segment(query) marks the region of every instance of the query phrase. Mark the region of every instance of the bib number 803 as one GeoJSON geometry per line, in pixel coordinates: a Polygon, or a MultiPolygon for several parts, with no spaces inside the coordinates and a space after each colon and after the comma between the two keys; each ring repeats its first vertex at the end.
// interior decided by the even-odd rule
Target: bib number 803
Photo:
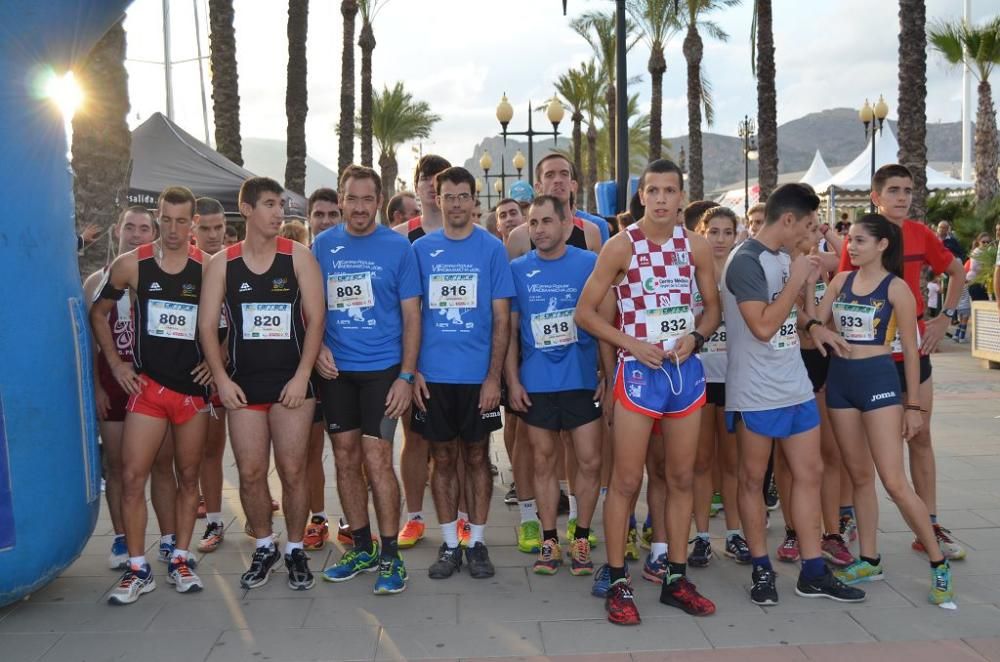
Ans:
{"type": "Polygon", "coordinates": [[[363,292],[361,285],[348,285],[350,286],[336,287],[336,294],[337,298],[345,298],[351,296],[361,296],[363,292]]]}

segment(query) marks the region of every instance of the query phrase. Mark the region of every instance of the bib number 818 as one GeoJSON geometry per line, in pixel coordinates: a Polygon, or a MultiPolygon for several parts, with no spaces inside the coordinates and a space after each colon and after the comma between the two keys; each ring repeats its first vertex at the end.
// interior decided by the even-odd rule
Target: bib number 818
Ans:
{"type": "Polygon", "coordinates": [[[550,335],[558,333],[569,333],[569,326],[568,322],[558,322],[556,323],[543,325],[543,333],[546,335],[550,335]]]}

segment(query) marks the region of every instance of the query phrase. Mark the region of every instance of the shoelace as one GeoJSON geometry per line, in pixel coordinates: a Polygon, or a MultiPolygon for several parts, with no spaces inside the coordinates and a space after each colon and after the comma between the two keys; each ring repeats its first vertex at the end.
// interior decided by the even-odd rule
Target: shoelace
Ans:
{"type": "Polygon", "coordinates": [[[741,552],[745,551],[749,551],[748,545],[743,537],[739,535],[735,535],[730,538],[730,543],[737,551],[741,552]]]}
{"type": "Polygon", "coordinates": [[[938,525],[934,527],[937,540],[940,542],[944,542],[953,544],[954,542],[950,530],[938,525]]]}
{"type": "Polygon", "coordinates": [[[119,587],[127,589],[135,582],[139,579],[136,571],[131,569],[126,570],[121,579],[119,583],[119,587]]]}
{"type": "Polygon", "coordinates": [[[934,571],[934,579],[935,589],[941,591],[946,591],[948,588],[948,581],[947,572],[943,571],[943,568],[936,568],[934,571]]]}
{"type": "Polygon", "coordinates": [[[589,542],[584,539],[575,539],[573,546],[573,555],[576,560],[583,562],[590,561],[590,551],[589,542]]]}
{"type": "Polygon", "coordinates": [[[773,576],[773,571],[767,570],[763,570],[758,574],[754,583],[754,588],[769,585],[772,580],[773,576]]]}
{"type": "Polygon", "coordinates": [[[782,547],[786,549],[793,549],[797,544],[797,537],[793,535],[788,535],[785,540],[782,544],[782,547]]]}
{"type": "Polygon", "coordinates": [[[546,561],[551,561],[555,555],[555,546],[548,541],[546,541],[542,546],[540,552],[540,556],[541,560],[546,561]]]}
{"type": "Polygon", "coordinates": [[[190,569],[188,565],[185,561],[180,561],[174,565],[174,570],[183,578],[189,578],[193,576],[193,574],[190,569]]]}

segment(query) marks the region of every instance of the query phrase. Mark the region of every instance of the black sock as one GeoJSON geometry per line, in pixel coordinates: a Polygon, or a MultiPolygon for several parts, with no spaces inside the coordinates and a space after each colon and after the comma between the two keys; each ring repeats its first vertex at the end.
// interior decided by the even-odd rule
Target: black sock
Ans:
{"type": "Polygon", "coordinates": [[[686,563],[675,563],[671,561],[668,561],[668,576],[678,575],[682,576],[686,576],[686,563]]]}
{"type": "Polygon", "coordinates": [[[363,527],[352,531],[354,550],[367,552],[371,550],[373,540],[372,539],[371,526],[368,524],[363,527]]]}
{"type": "Polygon", "coordinates": [[[381,536],[381,553],[380,558],[390,560],[396,559],[399,555],[398,550],[398,542],[396,536],[381,536]]]}
{"type": "Polygon", "coordinates": [[[542,535],[543,542],[549,540],[556,540],[558,543],[558,535],[556,529],[550,530],[543,530],[543,537],[542,535]]]}
{"type": "Polygon", "coordinates": [[[619,567],[609,566],[609,579],[612,584],[619,580],[626,579],[626,570],[624,566],[619,567]]]}
{"type": "Polygon", "coordinates": [[[577,526],[575,533],[575,539],[581,539],[588,540],[590,533],[590,528],[577,526]]]}
{"type": "Polygon", "coordinates": [[[875,557],[867,557],[863,555],[859,555],[859,559],[866,562],[873,566],[876,566],[880,564],[881,559],[880,555],[875,557]]]}
{"type": "Polygon", "coordinates": [[[938,561],[930,561],[930,565],[932,569],[935,569],[946,563],[947,559],[946,558],[942,558],[942,560],[938,561]]]}

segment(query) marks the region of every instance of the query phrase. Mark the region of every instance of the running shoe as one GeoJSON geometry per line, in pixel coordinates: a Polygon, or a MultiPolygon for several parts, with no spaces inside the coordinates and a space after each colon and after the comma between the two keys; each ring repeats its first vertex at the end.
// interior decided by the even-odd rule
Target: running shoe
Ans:
{"type": "Polygon", "coordinates": [[[863,590],[845,584],[834,576],[829,569],[825,569],[824,574],[817,578],[808,580],[800,573],[796,586],[796,594],[801,597],[814,598],[827,598],[835,601],[847,603],[858,603],[866,600],[866,594],[863,590]]]}
{"type": "Polygon", "coordinates": [[[765,502],[767,510],[770,511],[776,510],[780,505],[780,498],[776,483],[772,475],[772,478],[768,486],[767,492],[765,496],[765,502]]]}
{"type": "Polygon", "coordinates": [[[196,519],[203,519],[207,517],[207,509],[205,501],[203,496],[199,497],[199,501],[198,506],[196,512],[196,519]]]}
{"type": "Polygon", "coordinates": [[[716,608],[713,602],[700,594],[697,590],[695,585],[682,575],[675,575],[663,583],[659,600],[663,604],[675,607],[690,615],[697,616],[707,616],[715,613],[716,608]]]}
{"type": "Polygon", "coordinates": [[[667,576],[668,572],[668,567],[667,554],[661,554],[654,559],[651,552],[646,557],[643,567],[642,577],[648,581],[658,584],[661,584],[667,576]]]}
{"type": "Polygon", "coordinates": [[[515,484],[512,483],[510,488],[504,497],[504,503],[508,505],[514,505],[518,504],[518,497],[516,488],[515,484]]]}
{"type": "Polygon", "coordinates": [[[500,471],[498,466],[491,462],[490,465],[490,471],[492,476],[495,477],[499,476],[500,471]]]}
{"type": "Polygon", "coordinates": [[[694,545],[692,550],[689,554],[687,561],[690,566],[697,567],[708,567],[713,555],[711,545],[709,539],[696,536],[694,540],[692,541],[694,545]]]}
{"type": "MultiPolygon", "coordinates": [[[[543,541],[538,557],[533,566],[533,573],[541,575],[553,575],[557,573],[558,569],[562,562],[561,549],[557,540],[553,539],[543,541]]],[[[470,562],[470,572],[472,567],[470,562]]]]}
{"type": "Polygon", "coordinates": [[[840,523],[839,527],[841,536],[847,541],[852,543],[857,540],[857,524],[855,518],[850,514],[844,514],[840,516],[840,523]]]}
{"type": "Polygon", "coordinates": [[[196,566],[194,559],[187,559],[175,558],[169,562],[166,583],[174,585],[177,593],[198,592],[203,589],[203,583],[193,570],[196,566]]]}
{"type": "Polygon", "coordinates": [[[559,497],[557,505],[557,515],[565,515],[569,514],[570,509],[569,496],[564,492],[560,491],[559,497]]]}
{"type": "Polygon", "coordinates": [[[131,566],[126,569],[118,584],[109,594],[108,602],[113,605],[124,605],[133,603],[143,594],[153,591],[157,587],[152,574],[150,566],[147,562],[140,568],[131,566]]]}
{"type": "Polygon", "coordinates": [[[778,594],[776,588],[775,574],[773,569],[758,566],[753,568],[752,573],[752,584],[750,592],[750,598],[752,603],[762,606],[778,605],[778,594]]]}
{"type": "Polygon", "coordinates": [[[159,545],[157,559],[163,563],[169,563],[173,555],[176,546],[175,542],[166,543],[161,541],[159,545]]]}
{"type": "Polygon", "coordinates": [[[931,589],[928,596],[929,602],[933,604],[938,605],[954,600],[954,593],[950,569],[950,565],[947,561],[936,568],[932,568],[931,573],[932,578],[931,589]]]}
{"type": "Polygon", "coordinates": [[[457,532],[460,547],[467,547],[471,536],[471,523],[468,521],[460,518],[457,522],[457,532]]]}
{"type": "Polygon", "coordinates": [[[329,526],[327,520],[318,516],[312,516],[305,529],[303,540],[303,548],[308,551],[314,551],[321,550],[329,538],[329,526]]]}
{"type": "Polygon", "coordinates": [[[288,586],[293,590],[308,590],[313,588],[315,584],[314,576],[308,566],[308,562],[309,558],[304,549],[296,548],[291,553],[284,556],[285,563],[288,574],[288,586]]]}
{"type": "Polygon", "coordinates": [[[256,548],[251,558],[250,568],[241,576],[240,582],[242,587],[248,589],[256,588],[266,584],[275,565],[281,559],[281,555],[274,546],[269,547],[260,547],[256,548]]]}
{"type": "Polygon", "coordinates": [[[786,527],[786,535],[784,540],[778,548],[776,553],[778,560],[785,562],[797,562],[800,558],[799,546],[796,533],[795,531],[786,527]]]}
{"type": "Polygon", "coordinates": [[[206,527],[206,529],[197,547],[198,551],[204,553],[210,553],[217,550],[224,540],[224,525],[221,523],[210,523],[206,527]]]}
{"type": "Polygon", "coordinates": [[[476,542],[474,546],[466,549],[466,562],[471,576],[476,579],[484,579],[493,577],[495,574],[495,568],[489,557],[487,547],[481,542],[476,542]]]}
{"type": "MultiPolygon", "coordinates": [[[[966,551],[952,536],[949,530],[938,524],[934,524],[933,526],[938,543],[945,558],[949,560],[962,560],[966,558],[966,551]]],[[[926,554],[926,550],[919,540],[914,540],[911,546],[913,550],[926,554]]]]}
{"type": "Polygon", "coordinates": [[[838,567],[847,567],[854,563],[855,559],[845,543],[843,538],[838,534],[822,535],[821,546],[822,556],[831,564],[838,567]]]}
{"type": "Polygon", "coordinates": [[[627,579],[619,579],[608,588],[605,600],[605,606],[608,620],[612,623],[618,625],[637,625],[641,623],[632,588],[627,579]]]}
{"type": "Polygon", "coordinates": [[[578,539],[575,539],[570,543],[569,550],[571,561],[570,573],[575,576],[593,575],[594,571],[594,565],[591,556],[591,545],[588,540],[578,539]]]}
{"type": "Polygon", "coordinates": [[[652,526],[647,527],[643,524],[638,542],[641,549],[650,549],[653,541],[654,532],[652,526]]]}
{"type": "Polygon", "coordinates": [[[885,578],[881,562],[881,560],[876,566],[860,558],[847,566],[833,571],[834,576],[846,585],[853,585],[865,582],[881,581],[885,578]]]}
{"type": "Polygon", "coordinates": [[[719,512],[723,510],[723,505],[721,495],[719,492],[714,492],[712,498],[710,506],[710,517],[715,517],[719,512]]]}
{"type": "Polygon", "coordinates": [[[460,547],[450,548],[444,543],[440,546],[438,558],[429,568],[429,577],[432,579],[445,579],[460,571],[462,563],[462,552],[460,547]]]}
{"type": "Polygon", "coordinates": [[[345,552],[339,561],[334,565],[324,570],[322,574],[324,579],[333,582],[343,582],[351,579],[363,572],[372,572],[377,570],[379,561],[379,544],[373,540],[369,550],[358,550],[353,548],[345,552]]]}
{"type": "Polygon", "coordinates": [[[739,534],[735,534],[728,537],[724,548],[724,552],[726,556],[733,559],[740,564],[748,564],[752,561],[752,556],[745,538],[739,534]]]}
{"type": "MultiPolygon", "coordinates": [[[[595,574],[591,590],[592,595],[599,598],[606,598],[610,587],[610,570],[608,564],[602,564],[595,574]]],[[[631,583],[631,578],[627,563],[626,562],[625,570],[627,582],[631,583]]]]}
{"type": "Polygon", "coordinates": [[[402,558],[398,557],[390,559],[380,559],[376,581],[372,592],[377,595],[387,595],[400,593],[405,590],[408,577],[402,558]]]}
{"type": "Polygon", "coordinates": [[[403,528],[398,535],[397,539],[399,548],[406,549],[414,547],[418,541],[424,537],[425,531],[425,524],[422,518],[408,519],[403,528]]]}
{"type": "Polygon", "coordinates": [[[630,528],[627,534],[625,553],[625,559],[628,560],[638,561],[641,557],[638,545],[639,534],[636,528],[630,528]]]}
{"type": "Polygon", "coordinates": [[[540,524],[538,519],[520,523],[517,534],[517,545],[520,552],[532,554],[538,553],[541,546],[541,535],[540,524]]]}
{"type": "MultiPolygon", "coordinates": [[[[577,518],[572,518],[567,521],[567,525],[566,540],[572,541],[576,539],[577,518]]],[[[591,529],[588,536],[588,541],[591,547],[592,548],[596,547],[598,543],[595,532],[591,529]]]]}
{"type": "Polygon", "coordinates": [[[341,518],[339,520],[337,536],[337,541],[346,546],[353,545],[353,535],[349,525],[341,518]]]}
{"type": "Polygon", "coordinates": [[[124,534],[115,536],[113,541],[108,559],[108,565],[110,570],[123,570],[127,568],[129,555],[124,534]]]}

